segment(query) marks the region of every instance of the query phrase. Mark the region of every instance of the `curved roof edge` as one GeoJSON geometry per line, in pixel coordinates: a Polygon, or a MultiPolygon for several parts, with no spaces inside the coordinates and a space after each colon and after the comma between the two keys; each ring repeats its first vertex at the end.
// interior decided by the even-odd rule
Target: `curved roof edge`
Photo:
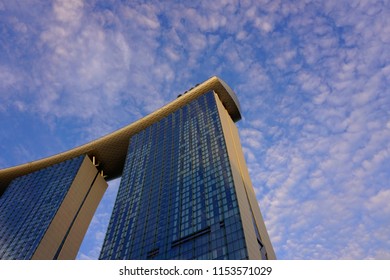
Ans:
{"type": "Polygon", "coordinates": [[[241,119],[240,105],[236,96],[232,89],[224,82],[215,76],[192,88],[175,100],[167,104],[161,108],[129,125],[93,141],[67,151],[42,159],[12,167],[0,170],[0,195],[13,179],[78,156],[85,154],[91,157],[94,156],[100,164],[99,166],[107,176],[107,180],[114,179],[121,176],[127,152],[129,137],[135,134],[179,109],[198,97],[210,91],[214,91],[219,97],[222,103],[234,121],[237,121],[241,119]]]}

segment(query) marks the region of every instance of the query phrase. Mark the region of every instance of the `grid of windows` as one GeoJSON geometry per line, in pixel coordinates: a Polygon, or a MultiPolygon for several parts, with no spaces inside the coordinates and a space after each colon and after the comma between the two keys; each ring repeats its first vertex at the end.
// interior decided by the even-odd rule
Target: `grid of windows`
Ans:
{"type": "Polygon", "coordinates": [[[214,93],[209,92],[147,128],[130,139],[128,152],[119,190],[100,257],[102,259],[247,259],[247,254],[234,186],[224,138],[216,104],[214,93]]]}
{"type": "Polygon", "coordinates": [[[0,199],[0,259],[31,259],[34,253],[69,189],[85,156],[81,156],[76,158],[54,165],[15,179],[10,184],[0,199]]]}

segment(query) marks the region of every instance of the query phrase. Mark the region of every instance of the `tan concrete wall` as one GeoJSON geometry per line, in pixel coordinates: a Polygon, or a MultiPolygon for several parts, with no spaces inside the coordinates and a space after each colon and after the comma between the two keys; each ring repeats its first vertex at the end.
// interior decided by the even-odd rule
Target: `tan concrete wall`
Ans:
{"type": "Polygon", "coordinates": [[[248,251],[249,259],[261,259],[261,255],[259,251],[256,234],[253,227],[252,216],[252,211],[262,240],[262,242],[266,249],[267,253],[269,259],[276,259],[276,257],[266,229],[264,221],[260,211],[254,190],[249,176],[249,172],[247,167],[241,145],[237,128],[226,110],[216,94],[215,95],[219,112],[221,119],[222,127],[228,152],[229,159],[233,175],[234,185],[235,185],[239,208],[243,224],[245,238],[248,251]]]}
{"type": "MultiPolygon", "coordinates": [[[[46,260],[54,258],[75,216],[98,172],[96,168],[92,163],[90,159],[86,156],[83,161],[68,192],[35,252],[32,259],[42,259],[46,260]]],[[[67,240],[62,248],[59,259],[74,259],[76,256],[87,228],[107,185],[107,184],[99,174],[90,193],[71,230],[67,237],[67,240]]]]}
{"type": "Polygon", "coordinates": [[[98,175],[91,190],[86,199],[83,206],[76,219],[73,225],[67,238],[63,248],[59,256],[59,259],[75,259],[76,257],[85,234],[92,219],[96,209],[102,198],[107,188],[107,184],[102,176],[98,175]]]}

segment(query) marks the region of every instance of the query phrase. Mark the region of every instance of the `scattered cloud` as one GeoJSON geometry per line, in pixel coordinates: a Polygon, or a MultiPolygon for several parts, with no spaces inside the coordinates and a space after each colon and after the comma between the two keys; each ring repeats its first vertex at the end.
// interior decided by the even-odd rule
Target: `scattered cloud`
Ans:
{"type": "MultiPolygon", "coordinates": [[[[29,137],[30,145],[42,145],[42,134],[48,133],[54,140],[44,144],[59,152],[96,138],[136,120],[175,98],[180,93],[213,75],[219,75],[236,91],[243,111],[243,120],[238,123],[244,151],[263,215],[278,257],[284,259],[389,259],[390,246],[388,239],[390,210],[386,203],[389,199],[390,179],[386,168],[390,163],[390,86],[390,30],[389,3],[382,1],[343,2],[332,0],[321,3],[302,1],[215,1],[211,3],[181,3],[93,1],[72,0],[47,3],[32,0],[22,6],[11,2],[0,2],[0,21],[4,28],[0,32],[0,130],[7,131],[13,126],[15,135],[21,135],[21,131],[33,121],[36,132],[29,137]]],[[[109,212],[107,199],[92,221],[87,243],[78,258],[97,258],[104,229],[103,222],[109,212]]],[[[22,157],[34,157],[19,136],[11,144],[10,136],[1,134],[0,146],[5,152],[0,157],[1,167],[19,164],[22,157]]]]}

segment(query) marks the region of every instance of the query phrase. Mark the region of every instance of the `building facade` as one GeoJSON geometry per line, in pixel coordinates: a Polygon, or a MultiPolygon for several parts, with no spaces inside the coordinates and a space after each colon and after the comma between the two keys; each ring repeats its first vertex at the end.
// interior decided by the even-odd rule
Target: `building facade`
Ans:
{"type": "MultiPolygon", "coordinates": [[[[68,176],[81,169],[76,164],[71,172],[60,166],[66,162],[83,159],[98,174],[99,182],[121,176],[120,186],[99,259],[276,259],[249,176],[235,123],[241,118],[239,103],[233,91],[220,79],[214,77],[193,88],[172,102],[144,118],[114,133],[65,153],[24,166],[13,168],[0,172],[0,190],[2,180],[11,182],[0,199],[0,208],[18,196],[22,185],[19,180],[35,180],[42,171],[42,166],[58,166],[57,176],[68,176]],[[92,164],[88,158],[96,158],[100,164],[92,164]]],[[[69,247],[78,247],[71,237],[71,232],[80,232],[81,240],[84,232],[78,229],[78,219],[88,225],[88,218],[77,218],[83,210],[93,213],[104,191],[102,182],[96,185],[83,183],[86,193],[75,195],[84,198],[75,208],[75,213],[63,227],[63,232],[54,246],[52,241],[43,243],[42,232],[36,239],[37,247],[30,246],[29,254],[19,255],[15,258],[39,258],[43,259],[72,258],[72,254],[58,253],[69,247]],[[96,195],[86,204],[88,190],[96,195]],[[49,251],[53,253],[40,254],[49,251]]],[[[2,250],[0,246],[0,258],[8,258],[10,249],[2,250]]],[[[63,207],[59,201],[54,208],[60,212],[63,207]]],[[[54,199],[58,201],[66,200],[64,194],[54,199]]],[[[3,244],[10,244],[10,239],[0,239],[3,244]]],[[[64,189],[70,191],[73,187],[66,185],[64,189]]],[[[37,204],[46,205],[45,198],[37,204]]],[[[48,178],[42,185],[51,184],[48,178]]],[[[9,224],[10,220],[3,219],[4,223],[9,224]]],[[[10,236],[13,229],[7,227],[10,236]]],[[[8,212],[3,217],[12,216],[8,212]]],[[[56,180],[56,176],[48,176],[56,180]]]]}
{"type": "MultiPolygon", "coordinates": [[[[252,206],[246,191],[237,188],[246,188],[243,182],[244,174],[234,168],[239,168],[240,161],[236,157],[236,143],[228,147],[227,138],[233,141],[238,139],[238,135],[231,135],[230,124],[231,119],[216,94],[210,91],[130,138],[129,148],[118,194],[101,253],[100,259],[267,259],[269,254],[260,233],[262,229],[258,225],[252,208],[258,204],[252,206]]],[[[259,225],[264,224],[260,218],[259,225]]]]}
{"type": "Polygon", "coordinates": [[[77,253],[90,221],[96,208],[106,189],[107,184],[89,158],[85,156],[80,156],[14,179],[0,198],[0,259],[75,259],[77,253]]]}

